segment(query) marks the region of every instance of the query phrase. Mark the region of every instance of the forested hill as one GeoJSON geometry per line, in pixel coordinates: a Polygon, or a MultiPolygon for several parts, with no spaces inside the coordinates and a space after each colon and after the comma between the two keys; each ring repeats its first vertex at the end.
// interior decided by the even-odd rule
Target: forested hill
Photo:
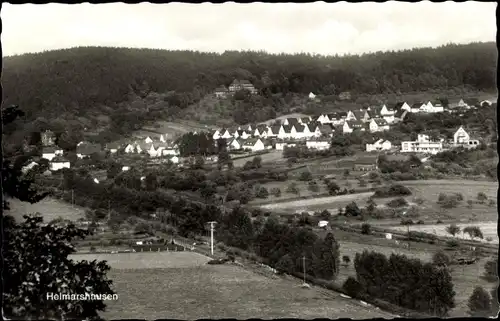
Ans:
{"type": "MultiPolygon", "coordinates": [[[[129,110],[140,110],[145,108],[148,112],[164,112],[168,109],[172,114],[197,102],[220,85],[227,85],[235,78],[250,80],[264,97],[275,97],[277,93],[285,96],[290,93],[306,94],[312,92],[333,97],[345,91],[357,94],[376,94],[396,92],[423,91],[431,89],[446,89],[465,86],[475,90],[495,90],[497,55],[495,42],[463,45],[447,45],[435,49],[429,48],[346,56],[326,56],[302,54],[287,54],[273,55],[262,52],[226,52],[222,54],[185,51],[95,47],[84,47],[8,57],[4,58],[2,82],[4,93],[4,105],[17,104],[27,113],[25,120],[30,121],[41,116],[47,119],[74,117],[88,118],[103,115],[118,118],[123,117],[124,103],[136,102],[129,110]],[[150,95],[155,97],[152,103],[141,101],[150,95]]],[[[268,108],[265,102],[263,108],[268,108]]]]}

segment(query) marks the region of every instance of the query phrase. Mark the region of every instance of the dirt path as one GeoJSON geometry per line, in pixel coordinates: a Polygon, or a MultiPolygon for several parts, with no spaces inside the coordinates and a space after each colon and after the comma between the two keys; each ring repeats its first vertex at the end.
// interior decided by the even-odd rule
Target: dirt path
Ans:
{"type": "Polygon", "coordinates": [[[366,193],[361,193],[344,195],[324,197],[311,199],[293,201],[275,204],[270,204],[260,206],[266,209],[280,209],[300,207],[309,206],[326,205],[331,203],[340,202],[356,201],[356,200],[373,195],[373,192],[364,192],[366,193]]]}

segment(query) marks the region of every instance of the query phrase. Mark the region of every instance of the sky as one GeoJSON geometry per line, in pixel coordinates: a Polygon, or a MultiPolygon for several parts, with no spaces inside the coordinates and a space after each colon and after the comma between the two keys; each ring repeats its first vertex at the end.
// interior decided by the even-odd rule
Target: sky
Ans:
{"type": "Polygon", "coordinates": [[[115,3],[107,4],[25,4],[19,5],[3,4],[1,14],[3,28],[1,38],[4,56],[81,46],[103,46],[148,48],[221,52],[228,50],[262,50],[272,53],[291,53],[306,52],[326,55],[370,52],[439,46],[448,43],[465,43],[496,40],[496,2],[486,3],[471,1],[459,3],[448,1],[441,3],[422,2],[412,3],[390,1],[383,3],[366,2],[362,3],[326,3],[322,2],[306,3],[283,3],[277,4],[263,3],[241,4],[232,3],[216,4],[187,4],[183,3],[157,4],[146,3],[134,4],[115,3]]]}

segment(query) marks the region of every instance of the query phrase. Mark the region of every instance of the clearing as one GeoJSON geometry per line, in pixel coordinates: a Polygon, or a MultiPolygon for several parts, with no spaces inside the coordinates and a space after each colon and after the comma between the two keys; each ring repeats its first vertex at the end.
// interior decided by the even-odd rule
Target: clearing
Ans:
{"type": "Polygon", "coordinates": [[[60,217],[64,219],[75,221],[81,218],[85,218],[85,208],[76,205],[72,206],[65,202],[49,197],[47,197],[39,202],[32,204],[26,202],[22,202],[16,199],[9,199],[10,206],[11,210],[7,213],[13,216],[16,220],[21,221],[23,220],[23,215],[29,214],[40,213],[43,217],[45,222],[49,222],[60,217]]]}
{"type": "Polygon", "coordinates": [[[300,289],[301,281],[293,278],[269,277],[249,271],[235,265],[200,265],[204,259],[199,259],[201,255],[190,252],[161,254],[161,253],[135,253],[128,255],[117,254],[78,256],[72,257],[82,259],[107,259],[112,269],[108,274],[113,281],[114,288],[119,297],[118,301],[108,301],[107,311],[101,314],[105,319],[124,318],[136,318],[147,319],[166,318],[190,320],[205,318],[235,318],[239,319],[260,318],[264,319],[277,318],[352,318],[356,319],[377,318],[392,318],[393,316],[374,307],[361,305],[358,301],[343,298],[337,293],[314,287],[307,289],[300,289]],[[186,262],[180,269],[178,260],[186,262]]]}
{"type": "MultiPolygon", "coordinates": [[[[251,155],[247,157],[244,157],[233,160],[233,163],[234,167],[243,167],[246,162],[248,161],[252,161],[254,157],[259,157],[262,159],[262,163],[283,162],[284,160],[282,155],[282,151],[278,151],[272,150],[267,153],[258,155],[251,155]]],[[[237,155],[233,156],[237,158],[237,155]]]]}

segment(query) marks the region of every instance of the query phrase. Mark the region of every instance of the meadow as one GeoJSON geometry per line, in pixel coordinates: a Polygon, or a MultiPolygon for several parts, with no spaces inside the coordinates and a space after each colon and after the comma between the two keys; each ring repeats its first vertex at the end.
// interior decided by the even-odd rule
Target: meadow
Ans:
{"type": "Polygon", "coordinates": [[[9,199],[10,209],[7,214],[12,215],[16,220],[23,220],[23,215],[29,214],[40,213],[43,217],[45,222],[49,222],[60,217],[64,219],[75,221],[81,218],[85,218],[85,208],[75,205],[73,206],[65,202],[49,197],[47,197],[37,203],[31,204],[27,202],[23,202],[16,199],[9,199]]]}
{"type": "Polygon", "coordinates": [[[300,287],[301,281],[293,278],[271,277],[252,272],[236,265],[203,265],[209,258],[203,259],[201,255],[192,252],[170,253],[154,253],[115,254],[101,255],[75,255],[73,259],[106,259],[112,268],[108,275],[114,282],[113,286],[119,298],[117,301],[108,301],[108,308],[102,315],[105,319],[124,318],[135,318],[148,319],[165,318],[191,320],[205,318],[235,318],[239,319],[260,318],[264,319],[281,318],[351,318],[355,319],[376,318],[392,318],[393,316],[374,307],[363,306],[354,300],[344,299],[337,293],[314,287],[305,290],[300,287]]]}

